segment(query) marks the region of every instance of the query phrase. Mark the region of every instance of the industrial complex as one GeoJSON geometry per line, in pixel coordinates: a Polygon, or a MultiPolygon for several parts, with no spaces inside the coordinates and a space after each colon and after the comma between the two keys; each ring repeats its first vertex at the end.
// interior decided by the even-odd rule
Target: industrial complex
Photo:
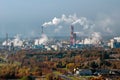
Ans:
{"type": "Polygon", "coordinates": [[[9,39],[8,37],[8,33],[7,32],[5,41],[2,42],[2,46],[1,47],[2,49],[13,50],[28,49],[40,49],[44,51],[48,51],[52,50],[56,51],[63,50],[80,49],[88,48],[93,47],[100,47],[109,49],[112,48],[120,48],[120,37],[116,37],[107,41],[104,41],[99,34],[94,32],[92,35],[92,36],[84,38],[84,39],[77,38],[77,34],[74,31],[74,27],[72,24],[70,27],[70,38],[67,40],[61,39],[63,40],[55,39],[50,40],[46,34],[45,35],[43,28],[44,28],[42,25],[41,30],[41,35],[40,37],[36,39],[30,40],[21,39],[19,35],[16,35],[13,39],[9,39]]]}

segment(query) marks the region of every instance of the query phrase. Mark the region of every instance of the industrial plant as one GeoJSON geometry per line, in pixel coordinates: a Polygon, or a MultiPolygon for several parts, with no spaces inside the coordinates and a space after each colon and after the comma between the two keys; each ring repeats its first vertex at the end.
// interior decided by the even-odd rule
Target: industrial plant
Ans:
{"type": "Polygon", "coordinates": [[[113,80],[114,76],[113,78],[114,75],[116,80],[119,76],[120,74],[120,69],[119,71],[120,66],[118,64],[120,61],[119,49],[120,47],[120,37],[116,37],[112,39],[108,40],[103,40],[100,34],[101,33],[94,32],[87,37],[83,38],[78,37],[75,31],[75,29],[74,25],[72,25],[68,28],[70,28],[69,37],[67,40],[55,38],[51,39],[45,34],[43,25],[41,28],[41,34],[38,38],[30,39],[25,39],[21,38],[18,34],[13,38],[9,38],[9,34],[7,32],[5,39],[2,43],[0,47],[0,64],[6,64],[10,67],[9,72],[4,73],[4,68],[3,70],[1,69],[2,74],[0,76],[1,79],[13,79],[13,78],[17,79],[24,78],[24,76],[30,77],[34,79],[32,80],[39,79],[55,80],[55,79],[57,75],[57,79],[66,80],[80,80],[82,79],[89,80],[100,78],[100,80],[112,78],[113,80]],[[47,76],[52,76],[52,79],[49,77],[47,76]],[[84,79],[84,76],[88,76],[86,77],[84,79]],[[73,79],[70,78],[72,77],[73,79]]]}
{"type": "Polygon", "coordinates": [[[120,22],[120,0],[0,0],[0,80],[120,80],[120,22]]]}
{"type": "MultiPolygon", "coordinates": [[[[93,79],[98,80],[113,79],[117,80],[117,78],[120,78],[120,65],[119,67],[120,59],[120,53],[119,55],[120,49],[120,37],[116,37],[107,39],[103,38],[103,37],[100,32],[90,31],[86,34],[90,34],[86,36],[77,35],[83,32],[77,32],[76,28],[78,28],[74,24],[78,23],[82,26],[84,30],[89,29],[88,25],[90,26],[86,18],[77,19],[73,20],[74,18],[70,16],[67,20],[67,18],[63,15],[61,19],[54,18],[53,20],[49,22],[45,22],[41,27],[40,33],[38,37],[32,38],[27,39],[23,38],[18,34],[12,38],[9,37],[10,34],[6,33],[6,35],[0,45],[0,64],[5,66],[0,66],[2,68],[0,71],[3,74],[0,74],[0,79],[17,79],[24,78],[24,76],[28,78],[33,78],[31,79],[24,79],[27,80],[37,80],[35,79],[42,80],[95,80],[93,79]],[[67,39],[62,38],[58,38],[50,37],[50,36],[46,34],[46,26],[58,24],[61,20],[64,21],[71,21],[69,22],[73,23],[66,28],[69,28],[68,32],[69,36],[65,38],[67,39]]],[[[62,29],[62,26],[60,26],[55,29],[55,33],[57,30],[62,37],[65,34],[61,34],[60,29],[62,29]]],[[[94,26],[92,24],[90,28],[94,26]]]]}
{"type": "Polygon", "coordinates": [[[39,49],[43,51],[50,51],[54,50],[55,51],[66,50],[81,49],[87,48],[90,49],[92,47],[109,48],[107,49],[114,48],[120,48],[120,37],[116,37],[107,41],[104,41],[99,33],[95,32],[90,35],[92,36],[86,37],[83,39],[79,38],[74,30],[74,26],[72,24],[70,27],[70,36],[67,40],[61,39],[62,40],[54,39],[50,40],[46,34],[45,33],[43,29],[44,28],[42,25],[41,30],[41,36],[39,36],[39,38],[34,39],[30,40],[26,40],[19,37],[21,36],[17,34],[13,39],[9,39],[9,36],[7,32],[5,41],[2,42],[2,46],[1,47],[2,49],[6,49],[11,51],[12,50],[17,50],[28,49],[26,50],[31,49],[39,49]]]}

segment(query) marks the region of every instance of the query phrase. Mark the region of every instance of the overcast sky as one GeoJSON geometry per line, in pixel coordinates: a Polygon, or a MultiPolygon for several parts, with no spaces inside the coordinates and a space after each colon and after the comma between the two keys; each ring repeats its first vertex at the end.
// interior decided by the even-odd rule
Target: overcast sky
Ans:
{"type": "MultiPolygon", "coordinates": [[[[42,26],[45,22],[49,22],[56,17],[58,19],[60,19],[63,14],[66,16],[72,15],[72,16],[76,15],[79,18],[84,17],[93,24],[95,24],[93,29],[92,31],[113,35],[120,35],[120,0],[0,0],[0,37],[4,37],[7,32],[10,36],[14,36],[16,34],[20,34],[25,37],[29,36],[34,37],[39,35],[41,31],[41,24],[42,26]]],[[[65,35],[69,35],[69,27],[67,27],[71,24],[64,24],[64,22],[62,22],[58,25],[50,25],[49,27],[45,27],[44,29],[46,34],[50,36],[65,35]],[[60,29],[59,31],[55,29],[60,29]],[[60,27],[61,26],[63,27],[60,27]]],[[[79,28],[79,25],[74,25],[77,26],[75,31],[80,32],[84,32],[83,29],[79,28]]]]}

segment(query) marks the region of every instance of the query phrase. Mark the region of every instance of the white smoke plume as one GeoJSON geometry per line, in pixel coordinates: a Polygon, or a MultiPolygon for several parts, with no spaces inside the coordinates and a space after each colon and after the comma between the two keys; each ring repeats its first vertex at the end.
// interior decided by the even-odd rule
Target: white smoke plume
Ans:
{"type": "Polygon", "coordinates": [[[45,45],[46,45],[48,40],[48,39],[47,35],[43,34],[42,34],[40,39],[36,39],[34,44],[37,45],[42,45],[40,44],[45,45]]]}
{"type": "Polygon", "coordinates": [[[23,44],[23,42],[20,38],[20,34],[16,34],[18,35],[14,36],[14,39],[12,40],[9,39],[6,44],[6,41],[5,40],[2,44],[3,46],[8,45],[6,46],[11,46],[12,42],[14,46],[17,47],[21,47],[23,44]]]}
{"type": "Polygon", "coordinates": [[[67,16],[63,14],[60,18],[54,17],[51,21],[47,22],[46,22],[41,26],[47,27],[52,26],[56,26],[55,30],[53,31],[57,32],[64,27],[59,27],[63,24],[68,24],[68,27],[70,25],[74,25],[79,24],[80,26],[80,28],[81,26],[83,30],[90,29],[94,27],[94,24],[90,23],[92,22],[90,21],[85,17],[80,17],[80,18],[75,15],[77,14],[67,16]]]}
{"type": "Polygon", "coordinates": [[[101,33],[97,32],[93,32],[95,33],[92,33],[91,37],[92,35],[92,43],[95,44],[99,44],[101,42],[102,36],[101,38],[101,33]]]}
{"type": "Polygon", "coordinates": [[[46,27],[49,26],[53,25],[57,25],[62,21],[58,18],[54,17],[52,21],[49,22],[45,22],[42,26],[46,27]]]}
{"type": "Polygon", "coordinates": [[[119,30],[113,27],[115,27],[119,25],[120,24],[115,24],[119,22],[116,21],[118,21],[116,16],[100,14],[100,17],[99,15],[95,17],[95,19],[91,21],[92,20],[90,20],[85,17],[79,17],[75,14],[71,15],[67,15],[69,16],[63,14],[61,17],[55,17],[50,21],[46,22],[41,26],[48,27],[55,27],[54,30],[55,33],[60,32],[63,28],[64,30],[64,26],[70,27],[70,25],[76,26],[75,27],[75,29],[77,29],[76,28],[80,30],[75,30],[74,30],[78,37],[79,36],[88,36],[93,33],[95,34],[94,32],[99,32],[96,34],[101,33],[100,32],[105,34],[106,35],[112,34],[117,32],[114,31],[117,30],[115,31],[119,30]],[[61,26],[63,27],[60,27],[61,26]]]}
{"type": "Polygon", "coordinates": [[[93,32],[90,36],[89,38],[85,38],[84,43],[85,44],[91,44],[96,45],[97,44],[101,44],[102,36],[101,38],[101,33],[97,32],[93,32]]]}

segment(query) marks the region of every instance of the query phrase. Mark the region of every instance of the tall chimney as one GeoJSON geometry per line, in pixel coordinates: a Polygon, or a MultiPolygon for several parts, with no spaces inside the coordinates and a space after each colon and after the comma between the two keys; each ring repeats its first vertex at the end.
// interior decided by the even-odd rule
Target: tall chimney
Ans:
{"type": "Polygon", "coordinates": [[[70,44],[73,45],[74,43],[74,28],[71,24],[71,29],[70,40],[70,44]]]}
{"type": "Polygon", "coordinates": [[[43,30],[43,26],[41,27],[42,29],[41,33],[43,34],[44,33],[43,30]]]}
{"type": "Polygon", "coordinates": [[[6,50],[8,47],[8,33],[6,33],[6,50]]]}

